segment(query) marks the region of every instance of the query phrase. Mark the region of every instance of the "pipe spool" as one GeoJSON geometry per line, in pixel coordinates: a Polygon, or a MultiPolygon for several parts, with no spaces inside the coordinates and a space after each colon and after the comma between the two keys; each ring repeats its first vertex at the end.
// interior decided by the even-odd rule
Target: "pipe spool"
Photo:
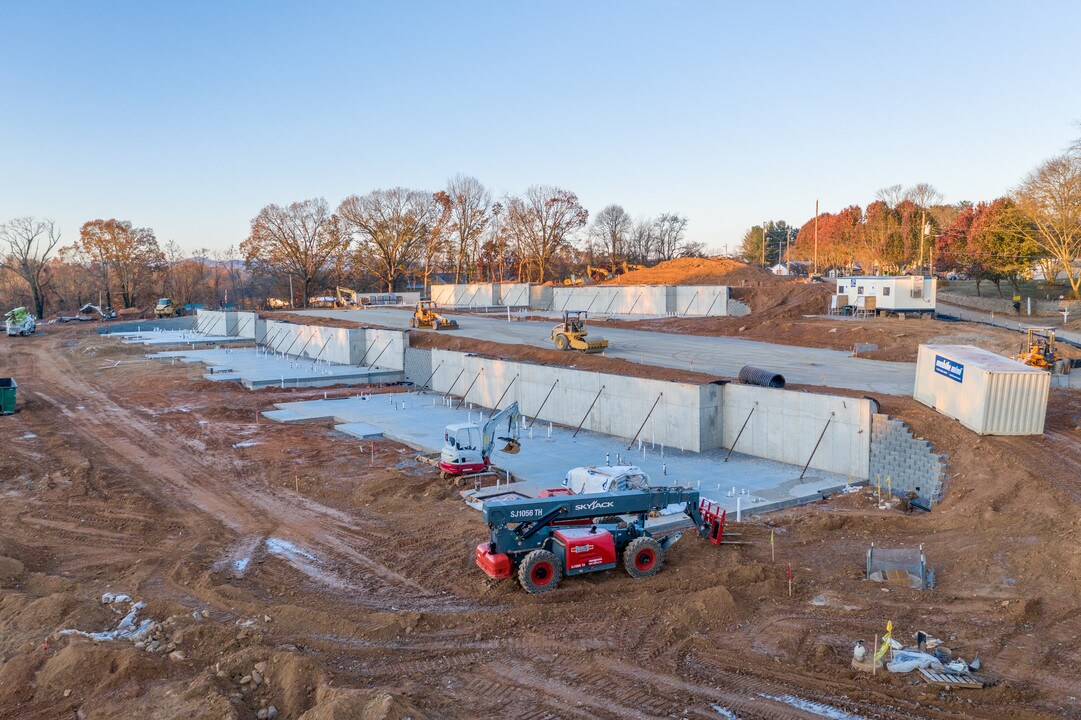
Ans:
{"type": "Polygon", "coordinates": [[[739,372],[738,379],[740,383],[779,389],[785,388],[785,380],[783,376],[775,372],[751,366],[743,366],[739,372]]]}

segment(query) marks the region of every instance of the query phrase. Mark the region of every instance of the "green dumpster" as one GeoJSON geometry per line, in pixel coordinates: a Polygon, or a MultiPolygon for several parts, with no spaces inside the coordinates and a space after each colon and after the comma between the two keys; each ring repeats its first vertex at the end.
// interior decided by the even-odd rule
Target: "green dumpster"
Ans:
{"type": "Polygon", "coordinates": [[[0,414],[11,414],[15,412],[17,383],[14,378],[0,378],[0,414]]]}

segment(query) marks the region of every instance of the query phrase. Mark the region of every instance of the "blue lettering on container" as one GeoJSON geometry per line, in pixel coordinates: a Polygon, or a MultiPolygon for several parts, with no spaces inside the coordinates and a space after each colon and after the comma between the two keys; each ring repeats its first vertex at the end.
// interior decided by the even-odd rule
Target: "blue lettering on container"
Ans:
{"type": "Polygon", "coordinates": [[[939,355],[936,355],[934,369],[936,373],[943,375],[957,382],[963,382],[964,365],[939,355]]]}

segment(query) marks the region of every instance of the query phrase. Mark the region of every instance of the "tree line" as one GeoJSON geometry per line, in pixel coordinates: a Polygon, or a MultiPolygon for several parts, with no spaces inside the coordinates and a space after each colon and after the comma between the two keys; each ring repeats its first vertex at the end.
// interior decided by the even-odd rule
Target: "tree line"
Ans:
{"type": "Polygon", "coordinates": [[[86,304],[113,307],[119,310],[139,307],[161,296],[171,297],[180,303],[214,304],[242,292],[244,279],[240,263],[234,260],[236,249],[214,254],[204,249],[188,254],[173,240],[161,246],[152,230],[114,219],[98,219],[84,223],[77,238],[69,245],[61,245],[62,237],[54,221],[21,216],[0,225],[0,250],[6,250],[0,275],[0,297],[6,306],[28,306],[41,318],[48,313],[74,313],[86,304]]]}
{"type": "Polygon", "coordinates": [[[459,174],[438,191],[392,188],[347,197],[333,210],[324,198],[306,199],[286,205],[268,204],[251,221],[249,234],[238,246],[217,254],[199,249],[189,256],[173,240],[161,246],[153,230],[118,218],[87,221],[71,244],[64,246],[54,222],[26,217],[0,224],[0,252],[6,251],[0,281],[0,298],[10,304],[32,306],[40,318],[48,312],[73,312],[87,302],[128,309],[143,306],[160,297],[171,297],[175,302],[211,305],[227,300],[258,306],[275,296],[304,307],[312,296],[340,285],[364,291],[428,290],[436,274],[452,282],[558,281],[590,265],[616,269],[624,263],[650,264],[682,256],[700,256],[706,251],[702,244],[686,240],[687,218],[675,212],[633,219],[619,204],[607,205],[592,220],[574,192],[556,186],[534,185],[521,194],[497,198],[477,178],[459,174]]]}
{"type": "Polygon", "coordinates": [[[941,192],[925,182],[906,189],[898,184],[878,191],[875,201],[865,206],[851,205],[839,211],[820,213],[795,230],[783,222],[769,222],[754,226],[745,233],[739,254],[749,262],[771,264],[787,260],[804,262],[817,272],[832,269],[848,273],[882,274],[958,272],[980,283],[990,281],[1002,294],[1001,283],[1006,282],[1019,292],[1020,283],[1038,273],[1049,282],[1064,276],[1075,297],[1081,297],[1081,140],[1066,151],[1040,164],[1020,181],[1010,194],[990,201],[943,203],[941,192]]]}
{"type": "Polygon", "coordinates": [[[592,221],[576,194],[561,187],[532,185],[524,193],[496,199],[479,179],[459,174],[436,192],[395,187],[347,197],[333,211],[324,198],[307,199],[286,206],[268,205],[252,220],[250,235],[239,247],[253,276],[280,288],[288,277],[297,281],[302,298],[307,298],[316,287],[342,285],[394,292],[405,284],[426,291],[437,273],[452,282],[499,282],[515,280],[542,283],[563,278],[587,264],[615,268],[624,262],[651,263],[704,252],[702,245],[685,240],[687,219],[678,213],[664,213],[656,217],[633,219],[620,205],[608,205],[592,221]]]}

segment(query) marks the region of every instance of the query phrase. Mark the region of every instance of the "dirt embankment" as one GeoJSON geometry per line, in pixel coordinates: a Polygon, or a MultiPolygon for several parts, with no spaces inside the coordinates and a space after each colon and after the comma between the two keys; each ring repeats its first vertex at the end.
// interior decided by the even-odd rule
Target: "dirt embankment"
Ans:
{"type": "Polygon", "coordinates": [[[0,374],[19,378],[20,412],[5,419],[0,473],[0,718],[230,718],[254,720],[272,706],[282,720],[516,717],[620,718],[717,717],[716,705],[739,717],[814,720],[823,714],[787,705],[784,697],[824,703],[865,718],[1025,720],[1078,717],[1076,679],[1081,672],[1076,588],[1081,574],[1081,431],[1073,425],[1081,392],[1053,390],[1045,436],[982,439],[908,398],[882,397],[883,410],[901,416],[951,458],[947,497],[930,515],[881,510],[864,492],[750,520],[738,529],[752,545],[720,548],[687,536],[670,549],[660,575],[635,581],[620,570],[568,579],[553,593],[530,597],[512,582],[488,583],[473,562],[473,549],[487,534],[479,515],[462,505],[453,488],[403,446],[388,441],[358,442],[333,435],[328,426],[256,423],[255,411],[322,392],[246,391],[236,385],[202,381],[199,368],[142,362],[142,352],[82,328],[49,328],[39,337],[13,339],[0,361],[0,374]],[[977,650],[996,687],[945,692],[910,675],[858,676],[847,665],[855,639],[871,642],[890,619],[903,642],[924,629],[970,660],[977,650]],[[864,552],[872,541],[885,548],[924,546],[939,587],[926,593],[863,581],[864,552]],[[98,600],[104,592],[123,592],[147,603],[140,616],[159,623],[141,648],[128,641],[99,641],[58,631],[115,629],[121,616],[98,600]],[[789,598],[785,572],[790,565],[795,585],[789,598]]]}
{"type": "Polygon", "coordinates": [[[711,285],[756,286],[776,284],[787,281],[764,270],[738,261],[727,259],[716,260],[701,258],[677,258],[651,267],[622,274],[604,283],[608,285],[711,285]]]}

